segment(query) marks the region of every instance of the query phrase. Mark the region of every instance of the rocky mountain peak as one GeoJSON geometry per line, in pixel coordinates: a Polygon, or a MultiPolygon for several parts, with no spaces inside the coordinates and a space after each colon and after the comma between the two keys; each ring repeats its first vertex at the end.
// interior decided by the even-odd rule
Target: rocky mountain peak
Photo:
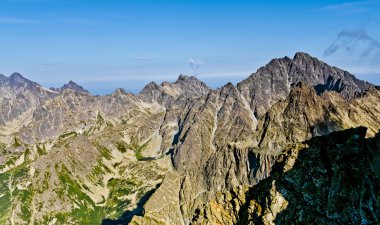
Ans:
{"type": "Polygon", "coordinates": [[[83,93],[88,93],[89,95],[89,91],[85,89],[81,86],[71,80],[66,84],[65,84],[60,88],[51,88],[51,90],[62,93],[62,92],[66,90],[70,90],[83,93]]]}
{"type": "Polygon", "coordinates": [[[250,104],[251,108],[258,117],[261,117],[271,106],[274,103],[285,98],[289,93],[292,86],[300,82],[303,82],[312,86],[317,90],[318,94],[328,91],[335,91],[339,93],[346,99],[351,99],[368,90],[373,85],[355,78],[355,76],[345,71],[329,65],[313,57],[306,53],[299,52],[291,59],[287,57],[272,60],[265,66],[260,69],[245,80],[239,83],[237,87],[250,104]]]}
{"type": "MultiPolygon", "coordinates": [[[[158,83],[152,82],[145,86],[138,96],[119,88],[109,95],[95,96],[84,93],[84,89],[72,81],[59,88],[59,92],[47,90],[41,86],[9,85],[11,78],[0,76],[6,83],[0,85],[0,200],[0,221],[12,221],[16,224],[47,224],[52,223],[69,224],[257,224],[294,223],[309,224],[319,220],[318,224],[358,224],[362,221],[378,225],[379,205],[379,178],[380,158],[380,136],[375,140],[365,140],[363,136],[372,135],[380,128],[380,91],[347,72],[331,66],[305,53],[297,53],[293,58],[285,57],[272,60],[254,74],[237,85],[229,83],[213,91],[194,76],[180,75],[176,81],[158,83]],[[327,138],[312,138],[359,125],[368,127],[368,134],[363,130],[333,135],[327,138]],[[365,92],[360,97],[351,94],[365,92]],[[352,220],[363,216],[360,221],[352,220]],[[347,102],[346,96],[353,98],[347,102]],[[368,85],[371,91],[365,91],[368,85]]],[[[16,73],[12,78],[15,82],[25,80],[16,73]]]]}
{"type": "Polygon", "coordinates": [[[161,87],[155,82],[154,81],[150,82],[146,85],[144,87],[140,92],[140,95],[148,95],[153,93],[154,92],[160,91],[161,87]]]}
{"type": "Polygon", "coordinates": [[[0,74],[0,84],[4,82],[6,82],[4,81],[8,78],[2,74],[0,74]]]}
{"type": "Polygon", "coordinates": [[[151,90],[160,89],[160,87],[156,82],[152,81],[153,82],[150,82],[143,88],[141,92],[144,92],[146,90],[151,90]]]}
{"type": "Polygon", "coordinates": [[[124,95],[128,94],[124,88],[117,88],[113,93],[113,94],[118,95],[124,95]]]}
{"type": "Polygon", "coordinates": [[[299,52],[295,53],[295,54],[293,58],[293,60],[308,59],[315,59],[317,58],[313,57],[307,53],[302,52],[299,52]]]}
{"type": "Polygon", "coordinates": [[[66,84],[72,86],[78,85],[76,83],[71,80],[66,84]]]}
{"type": "Polygon", "coordinates": [[[190,76],[184,75],[181,74],[173,85],[177,85],[182,91],[181,92],[185,94],[187,96],[196,96],[198,97],[209,92],[210,88],[203,82],[194,76],[190,76]]]}
{"type": "Polygon", "coordinates": [[[21,80],[25,79],[20,73],[16,72],[10,75],[12,76],[8,77],[12,80],[17,80],[17,79],[21,80]]]}
{"type": "Polygon", "coordinates": [[[186,75],[180,74],[178,78],[178,80],[184,80],[189,78],[190,77],[186,75]]]}
{"type": "MultiPolygon", "coordinates": [[[[198,77],[193,76],[189,76],[181,74],[180,74],[176,82],[175,82],[176,84],[181,83],[185,83],[192,84],[196,83],[202,85],[203,85],[203,84],[204,83],[197,78],[198,77]]],[[[204,84],[206,86],[208,85],[204,84]]]]}
{"type": "Polygon", "coordinates": [[[13,86],[25,85],[32,86],[39,86],[38,84],[29,80],[24,77],[19,73],[15,72],[8,78],[9,84],[13,86]]]}
{"type": "Polygon", "coordinates": [[[237,88],[230,82],[228,82],[228,83],[221,87],[221,92],[223,92],[228,91],[228,92],[237,88]]]}
{"type": "Polygon", "coordinates": [[[208,93],[210,89],[209,89],[207,85],[196,78],[197,77],[183,75],[179,75],[178,79],[174,83],[168,82],[162,82],[159,86],[156,82],[151,82],[144,87],[138,96],[145,101],[150,102],[156,101],[160,103],[164,103],[171,99],[176,99],[181,96],[189,98],[196,98],[208,93]]]}

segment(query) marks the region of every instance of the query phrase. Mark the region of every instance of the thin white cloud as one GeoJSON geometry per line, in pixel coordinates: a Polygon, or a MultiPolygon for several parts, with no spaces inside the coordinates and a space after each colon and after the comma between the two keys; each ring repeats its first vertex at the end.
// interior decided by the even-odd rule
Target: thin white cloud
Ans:
{"type": "Polygon", "coordinates": [[[370,0],[368,1],[363,1],[349,2],[345,2],[340,4],[336,4],[330,5],[320,8],[320,10],[341,10],[350,9],[355,7],[359,7],[371,5],[376,3],[379,1],[370,0]]]}
{"type": "Polygon", "coordinates": [[[346,65],[348,66],[343,66],[345,70],[349,71],[351,73],[356,75],[357,74],[380,74],[380,67],[376,66],[360,65],[352,65],[354,66],[346,65]]]}
{"type": "Polygon", "coordinates": [[[100,25],[105,24],[105,22],[101,20],[93,19],[77,18],[67,18],[65,19],[61,19],[61,22],[74,24],[83,25],[100,25]]]}
{"type": "MultiPolygon", "coordinates": [[[[100,25],[105,24],[105,21],[96,19],[78,18],[65,18],[63,19],[57,19],[49,20],[49,23],[67,23],[81,25],[100,25]]],[[[43,20],[25,18],[11,17],[1,17],[0,15],[0,24],[38,24],[47,22],[47,19],[43,20]]]]}
{"type": "Polygon", "coordinates": [[[200,66],[203,64],[203,61],[202,61],[198,59],[189,58],[188,60],[191,68],[192,70],[193,75],[196,75],[194,76],[198,75],[200,66]]]}
{"type": "Polygon", "coordinates": [[[42,23],[42,21],[41,20],[29,19],[20,18],[6,17],[0,17],[0,24],[35,24],[42,23]]]}
{"type": "Polygon", "coordinates": [[[45,66],[50,66],[48,67],[52,66],[52,67],[56,66],[60,66],[64,65],[64,63],[56,62],[49,62],[45,63],[42,63],[38,65],[45,66]]]}
{"type": "Polygon", "coordinates": [[[366,0],[368,1],[363,1],[345,2],[340,4],[336,4],[325,6],[321,8],[318,8],[317,11],[327,11],[332,12],[338,15],[344,16],[356,14],[363,13],[369,10],[372,4],[373,5],[379,3],[379,1],[377,0],[366,0]]]}
{"type": "Polygon", "coordinates": [[[240,72],[219,72],[205,73],[199,76],[200,79],[204,79],[219,78],[245,78],[252,74],[252,71],[244,71],[240,72]]]}
{"type": "MultiPolygon", "coordinates": [[[[152,74],[150,75],[146,74],[124,75],[101,75],[89,77],[84,77],[70,78],[77,82],[97,83],[100,82],[145,82],[147,83],[151,81],[160,80],[167,81],[176,80],[180,74],[169,74],[163,73],[161,74],[152,74]]],[[[252,74],[252,71],[238,71],[236,72],[208,72],[198,76],[200,80],[204,79],[225,78],[245,78],[252,74]]],[[[67,80],[65,77],[65,79],[57,78],[50,78],[45,80],[39,80],[39,82],[63,82],[67,80]]]]}
{"type": "Polygon", "coordinates": [[[143,56],[139,57],[137,57],[134,59],[141,61],[146,61],[152,59],[151,57],[143,56]]]}

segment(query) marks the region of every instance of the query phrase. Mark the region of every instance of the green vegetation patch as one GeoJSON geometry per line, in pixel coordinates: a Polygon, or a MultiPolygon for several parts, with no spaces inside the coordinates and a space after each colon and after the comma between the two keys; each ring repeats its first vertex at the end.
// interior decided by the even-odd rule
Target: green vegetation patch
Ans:
{"type": "Polygon", "coordinates": [[[20,204],[21,211],[18,215],[26,225],[30,223],[30,219],[32,215],[31,209],[32,201],[34,193],[32,190],[27,190],[17,190],[16,191],[17,197],[18,201],[21,205],[20,204]]]}
{"type": "Polygon", "coordinates": [[[99,112],[97,115],[96,122],[99,124],[104,124],[105,123],[105,119],[103,117],[99,112]]]}
{"type": "Polygon", "coordinates": [[[76,206],[70,213],[66,214],[59,213],[55,215],[57,219],[58,224],[66,224],[70,221],[74,221],[78,224],[101,224],[101,222],[104,217],[104,210],[100,207],[95,204],[90,197],[85,194],[82,190],[86,188],[81,187],[77,181],[73,179],[71,174],[64,165],[61,170],[57,171],[62,187],[60,191],[64,193],[66,197],[70,199],[76,206]]]}
{"type": "Polygon", "coordinates": [[[89,206],[88,203],[93,203],[93,202],[89,196],[82,192],[81,187],[75,180],[71,178],[71,175],[67,168],[63,165],[61,171],[57,171],[58,173],[59,180],[60,180],[62,185],[67,193],[65,193],[68,198],[69,198],[79,206],[89,206]]]}
{"type": "Polygon", "coordinates": [[[0,224],[5,224],[8,220],[10,216],[10,212],[12,204],[11,194],[8,188],[8,182],[10,178],[11,174],[7,172],[8,173],[4,173],[0,174],[0,220],[0,224]]]}
{"type": "Polygon", "coordinates": [[[22,213],[26,215],[18,215],[27,222],[31,214],[29,210],[31,203],[31,201],[33,194],[32,190],[27,189],[25,190],[20,190],[15,186],[24,184],[30,179],[28,174],[29,168],[24,163],[23,165],[15,168],[9,171],[0,174],[0,224],[5,224],[8,222],[12,212],[11,211],[13,208],[16,201],[20,204],[22,213]],[[13,191],[10,190],[9,187],[12,187],[13,191]]]}
{"type": "Polygon", "coordinates": [[[68,132],[63,134],[59,136],[60,139],[64,139],[70,137],[77,137],[77,133],[74,131],[70,131],[72,132],[68,132]]]}
{"type": "Polygon", "coordinates": [[[49,184],[51,175],[50,171],[46,171],[44,174],[44,177],[42,183],[41,181],[41,186],[38,191],[39,193],[43,193],[44,191],[49,189],[49,184]]]}
{"type": "Polygon", "coordinates": [[[118,143],[117,141],[116,147],[121,153],[125,153],[127,150],[127,148],[124,141],[119,141],[118,143]]]}
{"type": "Polygon", "coordinates": [[[89,175],[86,177],[94,183],[99,185],[104,186],[103,181],[103,175],[107,174],[105,173],[110,173],[112,172],[107,166],[102,163],[102,159],[101,158],[97,160],[97,164],[93,169],[90,175],[89,175]]]}
{"type": "Polygon", "coordinates": [[[113,158],[111,152],[108,148],[105,147],[96,142],[93,143],[95,147],[96,147],[103,157],[107,159],[107,160],[111,160],[113,158]]]}
{"type": "Polygon", "coordinates": [[[127,197],[127,196],[136,192],[137,183],[132,180],[126,179],[117,179],[113,178],[108,181],[107,187],[110,189],[110,194],[108,200],[107,198],[106,206],[107,204],[106,212],[107,218],[116,219],[123,215],[123,214],[127,209],[129,205],[131,202],[127,197]]]}
{"type": "Polygon", "coordinates": [[[0,142],[0,153],[3,153],[1,154],[5,153],[6,147],[6,145],[5,144],[0,142]]]}
{"type": "Polygon", "coordinates": [[[144,143],[143,145],[139,146],[135,149],[135,155],[136,159],[140,160],[144,160],[145,158],[142,154],[142,152],[146,149],[148,145],[151,140],[150,138],[149,140],[144,143]]]}
{"type": "Polygon", "coordinates": [[[38,155],[41,156],[46,154],[47,152],[47,151],[44,145],[43,144],[41,148],[40,145],[36,145],[38,155]]]}
{"type": "Polygon", "coordinates": [[[20,141],[18,137],[14,137],[14,141],[13,146],[15,148],[22,146],[23,146],[23,142],[22,144],[21,139],[20,141]]]}

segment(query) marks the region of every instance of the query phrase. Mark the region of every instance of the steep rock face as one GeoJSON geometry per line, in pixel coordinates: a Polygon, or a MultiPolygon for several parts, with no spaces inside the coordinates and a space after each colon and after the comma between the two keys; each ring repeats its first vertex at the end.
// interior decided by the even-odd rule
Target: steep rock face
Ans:
{"type": "Polygon", "coordinates": [[[248,166],[246,163],[247,152],[236,153],[238,150],[233,147],[236,146],[243,147],[249,143],[247,137],[251,136],[257,122],[249,108],[244,101],[235,87],[232,84],[228,84],[219,90],[211,92],[195,106],[192,107],[185,121],[180,134],[178,146],[175,150],[173,158],[174,165],[181,177],[181,190],[179,194],[181,201],[181,210],[183,214],[185,225],[190,222],[195,210],[200,207],[218,190],[241,184],[246,184],[249,182],[247,178],[248,166]]]}
{"type": "Polygon", "coordinates": [[[77,92],[88,93],[89,95],[89,91],[85,89],[81,86],[72,81],[70,81],[66,84],[65,84],[60,88],[49,88],[52,90],[58,92],[63,92],[65,90],[72,90],[77,92]]]}
{"type": "Polygon", "coordinates": [[[0,76],[0,126],[17,118],[30,109],[36,108],[40,106],[44,101],[57,95],[57,93],[48,89],[44,88],[38,84],[27,79],[23,77],[18,73],[13,73],[10,77],[0,76]]]}
{"type": "MultiPolygon", "coordinates": [[[[248,148],[252,143],[253,133],[256,129],[257,121],[247,103],[233,84],[228,84],[220,89],[213,91],[194,102],[181,120],[178,137],[173,154],[173,163],[177,172],[174,176],[180,181],[179,189],[171,182],[165,182],[166,178],[158,190],[171,190],[177,198],[176,204],[172,204],[173,209],[181,212],[180,218],[168,213],[165,208],[155,209],[147,206],[158,204],[159,196],[152,196],[144,210],[150,219],[154,215],[154,220],[167,224],[172,224],[179,220],[184,224],[188,224],[197,220],[196,212],[205,209],[205,204],[214,197],[217,192],[237,186],[253,184],[266,177],[270,170],[274,157],[257,154],[248,148]]],[[[140,223],[148,223],[147,221],[137,217],[134,219],[140,223]]]]}
{"type": "Polygon", "coordinates": [[[152,102],[156,101],[161,104],[166,103],[170,99],[176,99],[180,96],[184,96],[190,98],[196,98],[208,93],[210,90],[205,83],[201,82],[197,78],[192,76],[190,77],[184,75],[180,75],[177,81],[173,82],[175,83],[164,82],[160,85],[156,84],[155,82],[151,82],[143,88],[139,95],[142,100],[146,102],[152,102]]]}
{"type": "Polygon", "coordinates": [[[368,135],[373,136],[380,127],[380,101],[380,92],[373,88],[360,97],[347,101],[339,94],[332,92],[325,92],[322,96],[318,96],[315,90],[310,86],[300,82],[296,87],[292,89],[286,100],[277,103],[266,113],[264,117],[260,120],[258,130],[255,134],[259,151],[269,153],[277,153],[291,145],[298,142],[302,142],[316,136],[325,135],[334,131],[338,131],[352,127],[365,126],[369,128],[368,135]]]}
{"type": "Polygon", "coordinates": [[[166,174],[161,186],[166,188],[158,188],[155,192],[151,197],[154,201],[149,200],[144,206],[144,217],[133,217],[132,223],[144,225],[165,224],[172,224],[181,225],[185,224],[182,219],[182,215],[179,204],[178,199],[178,194],[180,190],[181,183],[180,182],[179,175],[175,172],[170,172],[166,174]]]}
{"type": "Polygon", "coordinates": [[[2,208],[0,215],[0,223],[5,224],[17,223],[62,224],[80,224],[127,223],[135,213],[141,213],[141,206],[162,181],[164,174],[171,169],[170,157],[163,155],[160,150],[162,139],[158,132],[165,115],[160,105],[142,102],[133,95],[119,89],[110,95],[97,97],[88,94],[67,90],[60,95],[46,102],[43,107],[35,111],[30,122],[15,134],[17,142],[10,147],[5,146],[5,151],[17,148],[12,158],[0,166],[0,186],[2,194],[0,201],[2,208]]]}
{"type": "MultiPolygon", "coordinates": [[[[316,136],[328,134],[334,131],[363,125],[370,127],[368,136],[374,136],[374,131],[380,128],[379,102],[380,98],[379,91],[373,88],[366,92],[362,96],[347,100],[339,93],[330,90],[319,96],[316,90],[311,86],[304,83],[299,83],[293,87],[285,100],[277,102],[257,123],[252,112],[237,89],[231,85],[227,85],[219,90],[210,92],[207,96],[197,100],[197,104],[192,105],[181,126],[178,142],[174,149],[173,162],[181,184],[178,194],[178,203],[172,205],[180,208],[183,224],[234,224],[240,220],[240,210],[245,203],[245,193],[246,189],[269,177],[275,162],[284,150],[302,148],[302,142],[316,136]]],[[[152,209],[155,213],[155,221],[159,221],[165,224],[171,224],[179,219],[165,211],[158,211],[152,208],[145,208],[147,215],[152,209]]],[[[175,191],[176,195],[178,189],[165,182],[159,189],[175,191]]],[[[153,196],[148,202],[152,205],[158,204],[160,199],[153,196]]],[[[136,216],[136,221],[147,223],[144,219],[136,216]]],[[[287,203],[279,196],[278,202],[287,203]]],[[[277,196],[277,192],[272,193],[277,196]]]]}
{"type": "Polygon", "coordinates": [[[380,182],[379,178],[380,170],[379,158],[380,154],[379,135],[369,139],[365,139],[366,128],[358,128],[339,132],[335,132],[327,136],[313,138],[307,142],[307,146],[299,150],[292,150],[281,154],[276,163],[270,177],[262,181],[256,186],[251,188],[246,196],[245,205],[241,208],[239,224],[378,224],[380,220],[380,202],[379,198],[380,182]]]}
{"type": "Polygon", "coordinates": [[[228,84],[219,90],[213,91],[201,99],[197,100],[196,104],[192,106],[183,121],[180,132],[176,150],[173,158],[175,167],[179,170],[186,171],[191,170],[203,164],[216,150],[224,147],[237,145],[242,146],[249,144],[245,142],[247,137],[251,135],[256,128],[257,122],[246,103],[237,90],[232,84],[228,84]]]}
{"type": "Polygon", "coordinates": [[[147,113],[160,113],[163,109],[157,104],[147,104],[140,101],[133,95],[119,89],[112,94],[104,96],[93,96],[85,93],[77,92],[70,90],[66,90],[59,96],[47,102],[33,113],[33,117],[32,121],[16,133],[24,142],[31,143],[37,140],[41,141],[56,137],[63,132],[74,131],[79,131],[91,125],[90,121],[102,120],[106,118],[111,121],[119,122],[122,121],[133,120],[136,115],[147,113]]]}
{"type": "Polygon", "coordinates": [[[100,224],[104,222],[125,223],[132,215],[142,209],[138,204],[143,204],[145,199],[162,181],[163,176],[170,168],[170,158],[166,157],[154,158],[146,156],[146,152],[159,149],[160,143],[154,139],[155,134],[159,127],[161,118],[161,114],[145,113],[139,113],[133,121],[113,123],[100,116],[92,126],[84,128],[82,132],[71,131],[63,134],[51,141],[29,145],[22,144],[26,149],[13,163],[9,162],[0,168],[0,186],[2,194],[0,198],[1,205],[0,220],[2,224],[20,223],[31,224],[35,223],[42,224],[54,223],[59,224],[100,224]]]}
{"type": "Polygon", "coordinates": [[[256,116],[261,118],[270,107],[277,101],[285,99],[290,92],[291,87],[299,82],[303,82],[313,86],[320,93],[326,90],[332,90],[341,93],[346,99],[350,99],[362,93],[374,85],[357,79],[348,72],[330,66],[323,62],[304,53],[297,53],[292,60],[287,57],[273,60],[236,86],[249,103],[256,116]]]}
{"type": "Polygon", "coordinates": [[[163,142],[161,146],[161,150],[163,153],[173,149],[173,146],[178,142],[179,132],[182,128],[181,127],[188,111],[195,105],[198,99],[207,94],[210,90],[205,83],[201,82],[196,77],[190,76],[180,75],[175,83],[164,82],[160,85],[152,82],[145,86],[138,96],[139,99],[145,102],[152,104],[157,103],[165,107],[165,117],[159,132],[163,138],[163,142]]]}
{"type": "MultiPolygon", "coordinates": [[[[110,95],[96,96],[69,88],[59,92],[44,89],[51,97],[38,96],[39,106],[32,110],[20,107],[21,111],[15,118],[8,118],[7,126],[0,126],[0,188],[1,192],[0,203],[7,206],[0,213],[0,222],[19,221],[63,224],[96,223],[112,224],[117,223],[126,224],[133,218],[134,222],[143,224],[235,224],[239,222],[256,220],[253,214],[272,222],[277,212],[289,206],[289,200],[272,185],[268,189],[274,204],[266,210],[265,216],[258,211],[264,207],[261,202],[249,206],[251,189],[271,178],[284,154],[306,148],[305,140],[334,131],[362,125],[368,127],[368,136],[373,136],[380,127],[380,91],[370,84],[358,80],[348,73],[328,65],[303,53],[297,53],[294,58],[276,59],[236,86],[229,84],[213,91],[194,77],[180,76],[175,83],[164,82],[160,85],[151,82],[136,96],[119,89],[110,95]],[[248,206],[249,215],[245,214],[248,206]]],[[[13,82],[12,91],[17,90],[22,94],[34,89],[21,81],[17,75],[4,86],[9,89],[13,82]]],[[[287,159],[286,170],[290,170],[296,161],[296,154],[287,159]]],[[[373,168],[377,168],[377,163],[372,163],[373,168]]],[[[1,80],[10,79],[1,76],[1,80]]]]}

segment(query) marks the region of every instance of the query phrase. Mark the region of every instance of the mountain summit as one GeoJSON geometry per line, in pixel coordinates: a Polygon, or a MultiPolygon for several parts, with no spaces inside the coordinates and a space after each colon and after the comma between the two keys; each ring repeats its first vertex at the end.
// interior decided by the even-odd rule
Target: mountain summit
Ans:
{"type": "Polygon", "coordinates": [[[293,58],[285,57],[272,60],[236,86],[230,83],[213,90],[195,77],[180,75],[175,82],[148,83],[137,96],[118,88],[112,95],[94,96],[72,81],[60,88],[49,90],[16,74],[10,77],[0,76],[0,224],[180,224],[310,224],[316,221],[320,224],[379,224],[380,206],[380,135],[380,90],[371,84],[356,78],[350,73],[327,64],[305,53],[296,53],[293,58]]]}
{"type": "Polygon", "coordinates": [[[258,117],[263,116],[266,111],[271,107],[273,103],[284,99],[290,92],[291,87],[301,81],[313,86],[319,94],[325,91],[335,91],[341,93],[344,98],[350,99],[366,91],[374,85],[358,79],[353,75],[348,72],[329,65],[305,53],[300,52],[295,54],[293,60],[287,57],[271,60],[266,66],[262,67],[243,81],[238,83],[237,87],[249,103],[251,108],[258,117]]]}
{"type": "Polygon", "coordinates": [[[38,87],[40,85],[24,77],[19,73],[15,72],[8,77],[6,77],[2,75],[0,77],[1,82],[3,86],[22,87],[26,87],[30,89],[38,87]]]}
{"type": "Polygon", "coordinates": [[[65,90],[72,90],[78,92],[85,93],[89,94],[89,91],[85,89],[81,86],[70,80],[67,84],[65,84],[60,88],[51,88],[51,90],[58,92],[63,92],[65,90]]]}
{"type": "Polygon", "coordinates": [[[180,75],[177,80],[173,83],[167,82],[162,82],[160,86],[154,82],[151,82],[143,88],[139,95],[143,100],[153,102],[151,101],[165,102],[171,98],[175,99],[180,96],[191,97],[199,97],[209,92],[210,88],[204,83],[193,76],[180,75]]]}

